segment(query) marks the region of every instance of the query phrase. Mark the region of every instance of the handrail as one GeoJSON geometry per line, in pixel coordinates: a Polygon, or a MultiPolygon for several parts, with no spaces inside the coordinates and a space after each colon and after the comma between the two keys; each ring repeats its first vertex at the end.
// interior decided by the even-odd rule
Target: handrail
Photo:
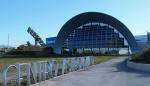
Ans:
{"type": "Polygon", "coordinates": [[[15,86],[21,86],[21,81],[25,79],[21,77],[25,76],[26,78],[26,82],[27,86],[31,86],[30,85],[31,80],[34,80],[32,81],[33,83],[31,84],[36,84],[42,81],[43,81],[47,80],[51,78],[57,80],[58,78],[58,73],[60,72],[61,74],[59,75],[64,75],[65,73],[65,71],[70,72],[76,71],[79,70],[85,70],[90,66],[92,65],[94,61],[94,57],[92,56],[88,56],[84,57],[80,57],[66,58],[65,58],[60,61],[62,62],[59,62],[56,60],[40,61],[32,63],[17,63],[13,65],[9,65],[3,69],[3,86],[7,86],[7,84],[11,82],[8,82],[12,80],[9,80],[8,72],[11,68],[15,68],[17,72],[17,77],[15,78],[17,81],[17,85],[15,86]],[[21,76],[21,71],[22,73],[21,68],[23,66],[25,66],[26,75],[21,76]],[[60,71],[58,70],[62,70],[60,71]]]}

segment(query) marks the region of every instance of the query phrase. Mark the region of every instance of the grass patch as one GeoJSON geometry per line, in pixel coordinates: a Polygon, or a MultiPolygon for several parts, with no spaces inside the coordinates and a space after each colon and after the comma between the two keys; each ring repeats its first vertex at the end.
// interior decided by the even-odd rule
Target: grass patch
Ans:
{"type": "Polygon", "coordinates": [[[107,61],[115,57],[113,56],[95,56],[94,60],[94,64],[99,64],[103,62],[107,61]]]}
{"type": "Polygon", "coordinates": [[[40,61],[44,61],[52,59],[58,60],[63,58],[59,58],[45,57],[37,57],[39,58],[31,57],[19,57],[21,58],[17,57],[12,57],[10,58],[0,58],[0,70],[1,70],[3,66],[7,64],[20,63],[28,63],[40,61]]]}
{"type": "MultiPolygon", "coordinates": [[[[13,57],[9,58],[0,58],[0,73],[2,73],[2,71],[1,71],[4,66],[4,65],[8,64],[19,63],[26,63],[27,62],[28,63],[40,61],[44,61],[48,60],[53,59],[57,60],[58,64],[61,60],[62,59],[64,58],[60,57],[56,58],[50,57],[37,57],[39,58],[32,57],[28,58],[30,57],[19,57],[21,58],[17,57],[15,58],[13,57]]],[[[94,60],[94,64],[99,64],[103,62],[107,61],[113,58],[115,56],[95,56],[94,60]]],[[[25,72],[24,69],[25,67],[21,67],[22,69],[21,68],[22,74],[23,76],[25,72]]],[[[12,73],[15,73],[15,70],[10,70],[10,73],[9,73],[11,77],[12,73]]],[[[59,73],[58,75],[62,74],[61,73],[61,69],[59,68],[58,74],[59,73]]],[[[25,86],[27,85],[22,85],[25,86]]]]}
{"type": "MultiPolygon", "coordinates": [[[[52,59],[59,60],[63,59],[61,58],[63,57],[56,57],[58,58],[52,57],[9,57],[5,58],[0,58],[0,70],[1,70],[3,66],[7,64],[20,63],[26,63],[27,62],[28,63],[40,61],[44,61],[52,59]]],[[[94,64],[98,64],[102,62],[106,61],[113,58],[115,56],[95,56],[94,60],[94,64]]]]}

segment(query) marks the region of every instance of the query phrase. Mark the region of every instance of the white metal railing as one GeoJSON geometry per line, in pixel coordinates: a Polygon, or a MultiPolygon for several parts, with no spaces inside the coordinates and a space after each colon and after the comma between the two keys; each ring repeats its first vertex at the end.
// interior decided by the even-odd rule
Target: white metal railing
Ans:
{"type": "Polygon", "coordinates": [[[2,72],[3,76],[3,83],[2,81],[3,86],[8,86],[8,82],[9,84],[12,79],[10,79],[8,75],[8,71],[12,68],[14,68],[16,71],[16,77],[14,78],[13,79],[17,81],[15,82],[18,83],[14,86],[21,86],[21,82],[24,80],[26,80],[26,85],[29,86],[30,86],[30,84],[36,84],[42,81],[43,81],[47,80],[51,78],[56,79],[58,78],[58,73],[59,75],[63,75],[67,72],[71,72],[83,69],[84,70],[86,69],[93,64],[94,60],[94,57],[92,56],[87,56],[85,57],[77,57],[69,58],[65,58],[59,61],[57,60],[41,61],[36,62],[32,63],[17,63],[13,65],[8,65],[4,68],[2,72]],[[22,70],[21,67],[24,66],[25,66],[24,71],[27,73],[23,75],[20,74],[22,74],[22,70]],[[26,79],[22,78],[25,77],[26,77],[26,79]],[[31,82],[32,79],[32,83],[31,82]]]}

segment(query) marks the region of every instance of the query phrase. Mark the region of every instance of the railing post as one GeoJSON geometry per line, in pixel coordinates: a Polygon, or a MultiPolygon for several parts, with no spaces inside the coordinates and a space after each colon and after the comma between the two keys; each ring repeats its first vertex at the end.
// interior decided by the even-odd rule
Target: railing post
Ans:
{"type": "Polygon", "coordinates": [[[30,86],[30,66],[31,68],[30,64],[26,64],[26,68],[27,78],[27,86],[30,86]]]}
{"type": "Polygon", "coordinates": [[[21,77],[20,68],[20,64],[16,64],[17,70],[17,80],[18,86],[21,86],[21,82],[20,77],[21,79],[20,75],[21,77]]]}
{"type": "Polygon", "coordinates": [[[57,79],[58,77],[58,65],[56,61],[54,60],[53,61],[54,74],[54,79],[57,79]]]}
{"type": "Polygon", "coordinates": [[[66,59],[63,59],[62,64],[62,73],[60,74],[64,75],[66,67],[65,68],[66,63],[66,59]]]}
{"type": "Polygon", "coordinates": [[[7,86],[7,69],[3,71],[3,85],[6,86],[7,86]]]}
{"type": "MultiPolygon", "coordinates": [[[[19,68],[23,65],[27,66],[26,67],[27,82],[27,86],[30,86],[31,82],[30,76],[33,75],[33,77],[36,85],[37,81],[37,77],[39,79],[38,82],[40,82],[47,79],[48,76],[48,79],[52,77],[50,76],[53,75],[53,79],[58,79],[58,64],[56,60],[51,60],[53,61],[40,61],[33,64],[27,63],[23,63],[19,64],[19,63],[15,65],[10,65],[6,68],[5,69],[3,72],[3,85],[6,86],[7,86],[8,81],[7,77],[7,73],[10,67],[15,67],[17,71],[17,76],[16,78],[17,82],[17,86],[21,86],[21,68],[19,68]]],[[[94,62],[94,57],[92,56],[88,56],[86,57],[78,57],[67,59],[66,58],[61,61],[61,67],[62,69],[61,74],[63,75],[65,74],[65,70],[68,69],[69,69],[69,73],[70,72],[78,70],[82,70],[80,69],[84,70],[88,69],[90,65],[91,66],[94,62]]]]}

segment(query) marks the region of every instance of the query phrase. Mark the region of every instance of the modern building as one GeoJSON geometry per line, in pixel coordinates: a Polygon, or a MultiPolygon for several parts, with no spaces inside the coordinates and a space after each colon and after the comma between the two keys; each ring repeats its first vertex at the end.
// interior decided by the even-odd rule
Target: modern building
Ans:
{"type": "Polygon", "coordinates": [[[102,54],[126,54],[138,52],[139,50],[138,44],[135,38],[131,32],[129,30],[122,22],[115,18],[109,15],[103,13],[93,12],[85,12],[87,13],[82,13],[72,18],[64,24],[64,25],[60,30],[57,36],[58,37],[46,38],[46,44],[54,48],[54,52],[58,54],[64,53],[79,54],[85,53],[102,54]]]}
{"type": "Polygon", "coordinates": [[[57,37],[49,37],[51,38],[46,38],[46,44],[49,48],[50,47],[54,46],[56,38],[57,37]]]}
{"type": "Polygon", "coordinates": [[[135,37],[139,50],[142,50],[144,48],[150,47],[150,42],[149,38],[150,40],[150,35],[148,31],[147,34],[148,35],[141,35],[135,36],[135,37]]]}

